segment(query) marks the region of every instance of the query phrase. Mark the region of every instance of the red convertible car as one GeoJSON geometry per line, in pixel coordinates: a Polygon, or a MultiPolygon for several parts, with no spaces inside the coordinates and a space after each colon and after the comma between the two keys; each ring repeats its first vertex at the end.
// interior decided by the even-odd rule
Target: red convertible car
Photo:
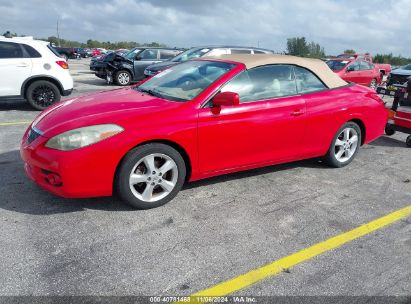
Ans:
{"type": "Polygon", "coordinates": [[[162,205],[171,200],[186,182],[237,171],[309,158],[322,157],[330,166],[343,167],[352,161],[362,144],[370,142],[383,134],[387,119],[387,112],[381,99],[369,88],[346,83],[329,69],[323,61],[280,55],[224,55],[217,58],[212,57],[185,62],[163,71],[138,86],[93,94],[68,100],[55,105],[40,114],[30,126],[22,139],[21,152],[27,175],[44,189],[61,196],[74,198],[100,196],[110,196],[115,191],[127,202],[137,208],[150,208],[162,205]]]}
{"type": "Polygon", "coordinates": [[[382,79],[382,75],[378,67],[371,63],[364,60],[360,60],[347,58],[334,58],[336,59],[331,59],[326,62],[329,67],[339,76],[344,80],[352,82],[369,87],[375,89],[382,79]]]}

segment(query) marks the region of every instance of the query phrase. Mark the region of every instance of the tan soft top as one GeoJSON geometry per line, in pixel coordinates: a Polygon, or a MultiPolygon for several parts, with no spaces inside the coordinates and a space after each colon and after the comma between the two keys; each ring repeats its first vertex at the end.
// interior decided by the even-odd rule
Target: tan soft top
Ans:
{"type": "Polygon", "coordinates": [[[335,88],[347,85],[347,83],[343,80],[328,67],[326,63],[318,59],[313,59],[284,55],[262,54],[239,54],[237,55],[226,55],[202,57],[202,59],[217,59],[236,62],[242,63],[249,69],[259,66],[274,64],[290,64],[299,66],[311,70],[315,74],[330,88],[335,88]]]}

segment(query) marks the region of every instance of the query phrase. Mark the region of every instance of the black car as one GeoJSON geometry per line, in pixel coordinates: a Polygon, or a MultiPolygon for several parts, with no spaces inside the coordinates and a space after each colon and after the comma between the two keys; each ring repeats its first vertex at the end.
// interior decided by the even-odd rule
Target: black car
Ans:
{"type": "Polygon", "coordinates": [[[192,59],[201,57],[206,56],[214,56],[226,54],[271,54],[274,52],[270,50],[252,47],[232,46],[202,46],[192,48],[169,60],[161,63],[157,63],[149,66],[145,69],[144,74],[147,77],[153,76],[159,72],[179,63],[192,59]]]}
{"type": "Polygon", "coordinates": [[[107,77],[107,82],[109,83],[113,82],[122,86],[128,85],[133,82],[139,81],[145,78],[144,71],[146,67],[154,63],[162,62],[170,59],[181,53],[183,50],[168,48],[141,48],[141,50],[137,52],[130,52],[123,56],[115,56],[112,61],[108,61],[105,70],[107,77]]]}
{"type": "Polygon", "coordinates": [[[130,51],[124,52],[124,50],[121,50],[113,52],[111,51],[104,55],[102,55],[96,56],[91,58],[90,65],[90,70],[94,71],[96,76],[103,79],[106,79],[107,75],[106,69],[108,65],[108,63],[111,63],[115,61],[120,61],[125,57],[131,60],[134,58],[137,53],[141,52],[142,48],[135,48],[130,51]]]}
{"type": "Polygon", "coordinates": [[[86,49],[82,48],[76,48],[74,49],[75,51],[79,56],[83,58],[87,58],[91,56],[90,55],[88,51],[86,49]]]}
{"type": "Polygon", "coordinates": [[[408,81],[408,79],[411,75],[411,64],[408,64],[408,65],[401,67],[392,71],[388,77],[387,84],[387,86],[390,86],[396,84],[403,84],[408,81]]]}
{"type": "Polygon", "coordinates": [[[53,49],[63,58],[67,60],[65,61],[69,60],[67,59],[78,58],[79,55],[76,53],[75,48],[69,47],[70,48],[65,47],[61,47],[53,46],[53,49]]]}

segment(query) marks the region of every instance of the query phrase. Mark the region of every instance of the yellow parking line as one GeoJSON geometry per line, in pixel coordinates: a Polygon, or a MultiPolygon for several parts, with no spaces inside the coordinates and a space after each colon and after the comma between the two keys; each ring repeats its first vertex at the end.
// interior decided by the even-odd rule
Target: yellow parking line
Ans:
{"type": "Polygon", "coordinates": [[[32,122],[30,121],[19,121],[15,122],[5,122],[1,123],[0,121],[0,126],[4,126],[19,125],[29,124],[32,122]]]}
{"type": "Polygon", "coordinates": [[[411,205],[387,215],[367,223],[347,232],[340,234],[329,239],[302,250],[261,267],[223,282],[194,294],[190,297],[207,296],[224,296],[252,285],[267,278],[274,276],[303,262],[311,259],[319,255],[339,247],[354,240],[371,233],[393,223],[398,221],[411,215],[411,205]]]}

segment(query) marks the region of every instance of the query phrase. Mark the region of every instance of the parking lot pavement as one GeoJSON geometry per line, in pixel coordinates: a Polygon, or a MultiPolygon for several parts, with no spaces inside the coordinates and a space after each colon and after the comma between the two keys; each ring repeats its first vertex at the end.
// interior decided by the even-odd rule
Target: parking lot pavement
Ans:
{"type": "MultiPolygon", "coordinates": [[[[189,295],[257,268],[407,206],[411,205],[411,172],[410,149],[405,146],[406,135],[399,133],[391,137],[384,136],[363,148],[350,166],[339,169],[328,168],[317,160],[308,160],[228,175],[188,184],[172,202],[160,208],[144,211],[133,210],[114,198],[103,198],[70,200],[56,197],[40,189],[25,177],[18,151],[20,139],[27,125],[0,125],[0,264],[0,295],[189,295]]],[[[411,295],[411,218],[407,217],[337,248],[309,260],[281,273],[235,293],[249,295],[411,295]]],[[[80,66],[88,67],[86,61],[70,62],[76,85],[77,94],[90,90],[113,88],[107,87],[80,66]]],[[[0,123],[29,120],[39,113],[21,105],[1,104],[0,123]]]]}

